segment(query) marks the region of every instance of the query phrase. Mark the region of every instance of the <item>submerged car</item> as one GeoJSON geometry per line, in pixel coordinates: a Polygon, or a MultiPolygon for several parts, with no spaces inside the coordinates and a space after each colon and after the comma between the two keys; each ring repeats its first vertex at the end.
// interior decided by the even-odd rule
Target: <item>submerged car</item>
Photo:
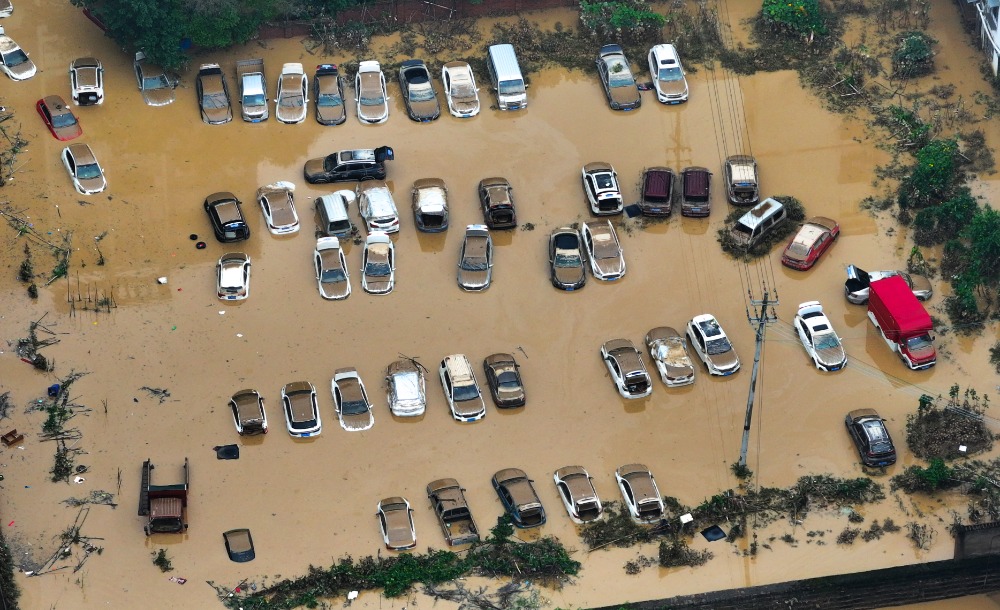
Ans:
{"type": "Polygon", "coordinates": [[[343,250],[337,237],[322,237],[317,239],[314,255],[314,264],[319,294],[325,299],[332,300],[342,300],[350,296],[351,292],[350,278],[343,250]]]}
{"type": "Polygon", "coordinates": [[[600,351],[601,357],[605,364],[619,393],[623,398],[630,399],[644,398],[650,395],[652,391],[652,382],[639,352],[631,341],[626,339],[612,339],[603,344],[600,351]]]}
{"type": "Polygon", "coordinates": [[[393,362],[388,365],[386,373],[387,398],[392,415],[400,417],[409,417],[423,415],[426,409],[426,392],[424,368],[413,360],[404,358],[393,362]]]}
{"type": "Polygon", "coordinates": [[[607,281],[617,280],[624,276],[626,270],[626,266],[622,250],[615,230],[609,219],[600,221],[589,221],[581,224],[580,231],[580,236],[586,250],[593,276],[597,279],[607,281]]]}
{"type": "Polygon", "coordinates": [[[360,122],[364,124],[377,124],[387,122],[389,115],[389,107],[387,99],[386,84],[385,78],[378,61],[369,60],[360,62],[355,80],[355,89],[357,108],[357,115],[360,122]]]}
{"type": "Polygon", "coordinates": [[[100,105],[104,100],[103,75],[103,66],[98,59],[91,57],[84,57],[73,60],[70,64],[69,72],[73,103],[83,106],[100,105]]]}
{"type": "Polygon", "coordinates": [[[350,238],[357,232],[348,214],[349,206],[356,201],[356,195],[352,190],[342,189],[319,197],[314,200],[314,204],[319,223],[318,228],[318,233],[325,236],[344,238],[350,238]]]}
{"type": "Polygon", "coordinates": [[[655,523],[664,517],[665,506],[652,473],[644,464],[629,464],[619,467],[615,472],[615,477],[632,520],[638,523],[655,523]]]}
{"type": "Polygon", "coordinates": [[[107,183],[102,169],[89,145],[77,143],[63,149],[61,156],[63,163],[69,174],[76,190],[81,194],[87,195],[99,193],[105,190],[107,183]]]}
{"type": "Polygon", "coordinates": [[[485,225],[468,225],[465,234],[460,254],[457,276],[458,285],[465,291],[481,291],[490,287],[493,262],[493,241],[488,229],[485,225]]]}
{"type": "Polygon", "coordinates": [[[532,482],[523,470],[515,468],[508,468],[499,471],[492,477],[492,484],[502,504],[509,515],[514,526],[520,528],[527,528],[541,526],[547,521],[544,509],[533,487],[532,482]]]}
{"type": "Polygon", "coordinates": [[[387,549],[397,551],[413,549],[416,545],[415,527],[409,502],[404,497],[390,497],[380,500],[377,507],[377,514],[384,543],[387,549]]]}
{"type": "Polygon", "coordinates": [[[896,452],[891,438],[885,426],[884,421],[875,410],[867,408],[850,411],[845,418],[845,425],[859,452],[860,457],[864,465],[872,467],[882,467],[891,465],[896,462],[896,452]]]}
{"type": "Polygon", "coordinates": [[[627,111],[641,107],[641,99],[639,90],[627,59],[621,47],[616,44],[609,44],[601,47],[596,60],[596,64],[603,87],[611,109],[627,111]]]}
{"type": "Polygon", "coordinates": [[[525,392],[518,364],[511,353],[496,353],[485,358],[483,364],[487,382],[490,389],[493,401],[498,408],[510,408],[525,406],[525,392]]]}
{"type": "Polygon", "coordinates": [[[217,265],[217,295],[219,299],[235,301],[248,299],[250,289],[250,274],[251,264],[250,257],[244,253],[228,253],[219,258],[217,265]]]}
{"type": "Polygon", "coordinates": [[[282,387],[281,393],[283,408],[286,420],[286,427],[290,435],[294,437],[304,438],[319,435],[322,431],[322,423],[318,405],[315,387],[308,381],[291,382],[282,387]]]}
{"type": "Polygon", "coordinates": [[[239,435],[244,436],[262,434],[266,434],[268,430],[267,418],[264,406],[264,400],[258,391],[251,389],[244,389],[236,392],[231,398],[229,403],[231,408],[235,427],[239,435]]]}
{"type": "Polygon", "coordinates": [[[486,413],[485,404],[483,400],[470,362],[464,354],[454,354],[446,357],[442,360],[439,369],[439,374],[445,396],[454,419],[464,422],[472,422],[483,418],[486,413]]]}
{"type": "Polygon", "coordinates": [[[449,209],[448,204],[448,191],[443,180],[436,178],[425,178],[416,180],[413,185],[411,193],[412,197],[412,206],[416,226],[419,231],[433,233],[444,231],[448,228],[449,209]]]}
{"type": "Polygon", "coordinates": [[[391,292],[394,286],[394,271],[395,267],[394,246],[387,233],[376,231],[368,235],[366,239],[362,257],[362,284],[364,291],[373,294],[387,294],[391,292]]]}
{"type": "Polygon", "coordinates": [[[54,95],[44,97],[36,102],[36,109],[51,134],[60,141],[67,141],[82,135],[83,131],[78,120],[60,96],[54,95]]]}
{"type": "Polygon", "coordinates": [[[339,125],[346,121],[346,106],[343,93],[343,78],[340,74],[336,64],[321,64],[316,67],[314,81],[315,119],[322,125],[339,125]]]}
{"type": "Polygon", "coordinates": [[[757,164],[753,156],[747,155],[731,155],[724,161],[724,171],[726,183],[727,195],[730,202],[735,205],[756,205],[759,200],[759,188],[757,164]]]}
{"type": "Polygon", "coordinates": [[[275,115],[278,121],[288,124],[294,124],[303,122],[307,116],[308,96],[309,88],[303,65],[299,63],[284,63],[278,82],[275,115]]]}
{"type": "Polygon", "coordinates": [[[804,348],[818,370],[831,372],[842,369],[847,363],[847,355],[840,338],[834,330],[821,305],[818,301],[809,301],[799,305],[797,314],[794,319],[793,323],[804,348]]]}
{"type": "Polygon", "coordinates": [[[360,149],[339,151],[321,158],[311,159],[304,164],[303,174],[305,179],[308,183],[315,184],[345,181],[361,181],[371,179],[383,180],[386,176],[385,161],[394,159],[393,149],[387,146],[383,146],[373,149],[360,149]]]}
{"type": "Polygon", "coordinates": [[[583,287],[586,281],[585,260],[579,234],[571,227],[562,227],[554,230],[549,237],[549,251],[550,278],[553,285],[560,290],[572,291],[583,287]]]}
{"type": "Polygon", "coordinates": [[[226,243],[248,240],[250,236],[250,231],[242,212],[241,203],[232,192],[218,192],[210,195],[204,200],[204,208],[210,220],[216,239],[221,242],[226,243]]]}
{"type": "Polygon", "coordinates": [[[665,167],[651,167],[643,171],[641,182],[641,197],[638,205],[641,212],[644,216],[659,217],[665,217],[671,214],[674,195],[674,189],[677,182],[677,176],[671,168],[665,167]]]}
{"type": "Polygon", "coordinates": [[[37,70],[35,65],[29,57],[15,41],[4,33],[4,28],[0,25],[0,69],[11,79],[17,81],[25,80],[34,76],[37,70]]]}
{"type": "Polygon", "coordinates": [[[603,511],[603,507],[595,488],[592,479],[587,470],[580,466],[566,466],[555,471],[553,477],[557,490],[570,518],[574,523],[581,524],[593,521],[599,518],[603,511]]]}
{"type": "Polygon", "coordinates": [[[426,122],[437,119],[440,115],[440,107],[432,83],[430,73],[425,63],[417,58],[401,62],[398,78],[404,101],[409,116],[413,121],[426,122]]]}
{"type": "Polygon", "coordinates": [[[740,361],[726,334],[714,316],[707,314],[702,314],[694,317],[688,324],[686,334],[689,342],[698,356],[702,360],[710,374],[725,376],[730,375],[738,371],[740,367],[740,361]]]}
{"type": "Polygon", "coordinates": [[[799,270],[807,270],[813,267],[823,253],[827,251],[840,234],[839,224],[834,220],[824,217],[817,216],[807,219],[788,243],[782,255],[782,264],[788,267],[799,270]]]}
{"type": "Polygon", "coordinates": [[[380,231],[387,233],[395,233],[399,231],[400,221],[397,209],[390,190],[384,181],[370,181],[360,184],[357,191],[357,197],[360,215],[365,222],[366,228],[369,233],[380,231]]]}
{"type": "Polygon", "coordinates": [[[854,304],[864,304],[868,302],[870,291],[870,284],[876,281],[897,275],[903,278],[913,293],[919,300],[924,301],[931,298],[933,291],[930,281],[923,275],[911,274],[897,270],[886,270],[867,272],[854,265],[847,265],[847,280],[845,284],[845,295],[848,301],[854,304]]]}
{"type": "Polygon", "coordinates": [[[442,80],[446,99],[451,115],[461,118],[469,118],[477,115],[480,111],[480,101],[473,71],[468,63],[456,61],[447,63],[442,67],[442,80]]]}
{"type": "Polygon", "coordinates": [[[374,418],[371,404],[368,399],[364,385],[356,369],[348,367],[335,370],[331,385],[331,389],[338,418],[343,429],[349,431],[362,431],[370,429],[374,423],[374,418]]]}
{"type": "Polygon", "coordinates": [[[688,100],[689,91],[683,68],[676,50],[672,44],[661,44],[651,47],[647,57],[650,74],[652,78],[658,101],[667,104],[673,104],[682,103],[688,100]]]}
{"type": "Polygon", "coordinates": [[[217,125],[232,122],[233,116],[227,82],[220,65],[215,63],[201,64],[196,80],[196,90],[202,119],[206,124],[217,125]]]}
{"type": "Polygon", "coordinates": [[[695,374],[693,364],[688,354],[685,340],[673,327],[657,327],[650,330],[645,337],[645,343],[649,351],[651,358],[659,373],[662,382],[668,387],[678,387],[694,383],[695,374]]]}
{"type": "Polygon", "coordinates": [[[300,225],[293,199],[294,184],[287,182],[277,182],[258,189],[256,195],[266,221],[268,229],[271,233],[277,235],[294,233],[299,231],[300,225]]]}
{"type": "Polygon", "coordinates": [[[594,162],[584,166],[582,172],[583,187],[592,213],[596,215],[609,215],[620,214],[623,209],[623,200],[616,173],[612,165],[604,162],[594,162]]]}
{"type": "Polygon", "coordinates": [[[512,229],[517,227],[517,220],[512,191],[512,187],[507,179],[502,177],[491,177],[480,180],[478,189],[479,197],[486,226],[491,229],[512,229]]]}
{"type": "Polygon", "coordinates": [[[176,82],[168,78],[163,69],[148,63],[144,52],[136,52],[133,65],[138,87],[146,104],[152,106],[165,106],[175,101],[175,92],[176,82]]]}

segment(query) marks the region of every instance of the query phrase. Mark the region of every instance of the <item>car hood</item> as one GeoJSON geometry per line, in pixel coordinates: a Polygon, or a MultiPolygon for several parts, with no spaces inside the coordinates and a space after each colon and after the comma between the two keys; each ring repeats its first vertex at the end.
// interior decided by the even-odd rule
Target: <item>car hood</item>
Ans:
{"type": "Polygon", "coordinates": [[[325,174],[325,158],[309,159],[304,165],[304,174],[307,176],[317,176],[325,174]]]}
{"type": "Polygon", "coordinates": [[[846,352],[842,346],[838,346],[836,347],[827,347],[814,350],[815,352],[816,358],[823,366],[837,366],[842,364],[846,359],[846,352]]]}
{"type": "Polygon", "coordinates": [[[372,427],[374,423],[374,417],[370,411],[358,414],[343,414],[340,419],[342,427],[346,430],[351,431],[359,431],[366,430],[372,427]]]}
{"type": "Polygon", "coordinates": [[[625,268],[623,259],[620,257],[616,257],[612,258],[594,258],[593,261],[596,268],[601,275],[610,276],[623,274],[625,268]]]}
{"type": "Polygon", "coordinates": [[[152,106],[163,106],[172,103],[175,99],[175,91],[171,88],[162,88],[156,89],[143,90],[142,93],[143,98],[146,104],[152,106]]]}
{"type": "Polygon", "coordinates": [[[714,366],[716,368],[722,371],[734,370],[739,363],[739,359],[735,351],[731,349],[728,351],[720,354],[708,355],[708,359],[714,366]]]}
{"type": "Polygon", "coordinates": [[[334,300],[341,299],[348,297],[350,293],[350,288],[348,281],[329,283],[320,283],[323,295],[325,298],[334,300]]]}
{"type": "Polygon", "coordinates": [[[387,293],[391,290],[392,285],[388,277],[382,276],[371,276],[365,275],[365,290],[370,293],[381,294],[387,293]]]}
{"type": "Polygon", "coordinates": [[[79,123],[76,123],[72,125],[64,127],[53,127],[52,129],[57,139],[61,141],[67,141],[75,138],[83,134],[82,129],[79,123]]]}
{"type": "Polygon", "coordinates": [[[471,289],[482,289],[488,286],[490,279],[490,270],[468,270],[460,268],[458,274],[458,281],[464,288],[471,289]]]}
{"type": "Polygon", "coordinates": [[[932,293],[932,287],[929,279],[921,275],[911,274],[910,277],[912,284],[912,290],[915,295],[919,295],[924,298],[922,295],[926,294],[926,298],[930,297],[932,293]]]}
{"type": "Polygon", "coordinates": [[[585,271],[583,266],[578,267],[554,267],[554,274],[555,278],[560,284],[574,286],[584,283],[585,278],[585,271]]]}
{"type": "Polygon", "coordinates": [[[411,116],[418,120],[430,120],[438,117],[440,113],[440,107],[436,98],[431,100],[410,102],[409,107],[411,116]]]}
{"type": "Polygon", "coordinates": [[[299,122],[304,120],[306,113],[306,108],[304,105],[299,107],[283,107],[278,105],[275,112],[277,120],[288,123],[299,122]]]}
{"type": "Polygon", "coordinates": [[[610,87],[610,96],[612,101],[624,106],[637,105],[640,101],[640,94],[636,86],[623,87],[610,87]]]}
{"type": "Polygon", "coordinates": [[[673,364],[663,363],[667,378],[670,379],[682,379],[690,377],[694,372],[694,367],[690,364],[673,364]]]}
{"type": "Polygon", "coordinates": [[[207,122],[211,124],[222,124],[230,122],[232,119],[232,112],[231,107],[228,105],[222,108],[207,108],[203,109],[203,115],[207,122]]]}
{"type": "Polygon", "coordinates": [[[103,191],[106,186],[106,180],[102,177],[96,177],[98,178],[84,179],[78,179],[78,182],[83,190],[88,193],[94,193],[103,191]]]}
{"type": "Polygon", "coordinates": [[[471,400],[454,402],[454,412],[458,415],[464,417],[468,417],[482,414],[486,409],[481,397],[471,400]]]}
{"type": "Polygon", "coordinates": [[[676,96],[684,93],[687,87],[685,80],[681,79],[682,80],[668,81],[664,81],[658,80],[654,81],[655,85],[660,93],[670,96],[676,96]]]}
{"type": "Polygon", "coordinates": [[[523,390],[519,389],[511,390],[512,389],[497,388],[497,395],[498,401],[504,404],[516,403],[520,404],[524,402],[525,396],[523,390]]]}
{"type": "Polygon", "coordinates": [[[346,119],[345,107],[344,105],[334,106],[317,106],[316,113],[318,122],[325,125],[334,125],[342,123],[346,119]]]}
{"type": "Polygon", "coordinates": [[[388,105],[384,104],[371,106],[367,106],[358,104],[358,115],[360,119],[366,122],[378,122],[384,120],[388,114],[388,105]]]}
{"type": "Polygon", "coordinates": [[[28,60],[18,65],[12,67],[8,66],[7,69],[10,75],[13,80],[23,80],[31,77],[36,74],[36,66],[29,58],[28,60]]]}
{"type": "Polygon", "coordinates": [[[478,99],[472,96],[466,97],[461,97],[451,96],[451,107],[454,112],[460,115],[467,116],[473,115],[479,112],[480,108],[480,103],[478,99]]]}

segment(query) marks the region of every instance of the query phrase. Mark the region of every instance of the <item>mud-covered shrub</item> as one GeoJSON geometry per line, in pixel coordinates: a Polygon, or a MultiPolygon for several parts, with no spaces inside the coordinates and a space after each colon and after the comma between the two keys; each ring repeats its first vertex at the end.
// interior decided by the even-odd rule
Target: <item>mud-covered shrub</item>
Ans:
{"type": "Polygon", "coordinates": [[[891,486],[893,490],[901,490],[907,493],[930,493],[940,489],[946,489],[954,487],[962,483],[954,477],[954,472],[943,460],[934,458],[926,468],[915,465],[909,467],[901,474],[892,477],[891,486]]]}
{"type": "Polygon", "coordinates": [[[660,542],[658,554],[658,561],[660,566],[665,568],[686,566],[693,567],[703,565],[713,558],[714,554],[707,550],[697,551],[693,550],[683,540],[675,539],[669,542],[665,540],[660,542]]]}
{"type": "Polygon", "coordinates": [[[580,0],[580,22],[583,31],[592,37],[605,41],[623,41],[630,42],[650,40],[658,36],[665,23],[665,18],[651,9],[646,0],[633,0],[597,1],[580,0]]]}
{"type": "Polygon", "coordinates": [[[997,340],[990,349],[990,362],[995,368],[998,374],[1000,374],[1000,340],[997,340]]]}
{"type": "Polygon", "coordinates": [[[925,33],[917,31],[901,32],[899,43],[892,56],[892,61],[894,76],[902,78],[912,78],[928,74],[934,70],[932,46],[937,42],[925,33]]]}
{"type": "Polygon", "coordinates": [[[917,411],[908,415],[906,427],[906,444],[916,456],[927,460],[940,459],[953,459],[993,448],[993,436],[981,418],[990,404],[988,397],[980,395],[973,389],[968,387],[963,394],[957,384],[950,388],[948,402],[924,394],[918,401],[917,411]],[[958,449],[963,445],[967,448],[964,452],[958,449]]]}
{"type": "Polygon", "coordinates": [[[953,329],[959,334],[972,334],[982,330],[986,315],[980,308],[972,283],[967,276],[962,276],[952,282],[953,294],[948,296],[945,300],[944,305],[953,329]]]}

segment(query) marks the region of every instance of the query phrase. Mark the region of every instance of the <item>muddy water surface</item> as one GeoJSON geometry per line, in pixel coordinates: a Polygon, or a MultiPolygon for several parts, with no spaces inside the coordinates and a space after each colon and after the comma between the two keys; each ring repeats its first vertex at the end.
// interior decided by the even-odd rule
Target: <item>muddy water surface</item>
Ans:
{"type": "MultiPolygon", "coordinates": [[[[6,533],[27,565],[44,561],[78,512],[60,501],[101,489],[116,493],[119,507],[93,506],[82,529],[105,549],[74,575],[70,569],[22,580],[26,608],[85,607],[217,607],[206,579],[232,587],[245,578],[293,576],[343,556],[375,555],[382,546],[373,512],[380,497],[404,494],[414,505],[420,548],[443,546],[423,489],[432,478],[458,477],[483,530],[502,512],[488,481],[495,470],[519,466],[532,476],[550,519],[541,534],[559,536],[585,565],[574,586],[544,593],[558,607],[601,605],[950,557],[951,546],[942,524],[932,550],[916,553],[900,534],[848,549],[832,542],[847,521],[840,513],[810,516],[805,525],[774,524],[757,532],[762,539],[825,529],[828,545],[775,543],[753,560],[699,538],[692,543],[717,555],[706,567],[623,575],[623,563],[655,547],[585,553],[550,481],[552,471],[570,463],[587,466],[603,499],[618,497],[612,471],[622,463],[646,462],[664,492],[691,506],[735,483],[728,469],[738,456],[753,350],[753,330],[746,321],[747,286],[758,298],[763,280],[779,298],[779,321],[767,335],[749,463],[763,485],[787,485],[809,473],[862,474],[841,423],[848,408],[876,404],[898,439],[920,392],[943,393],[954,381],[993,380],[984,356],[991,341],[943,339],[951,355],[930,372],[908,372],[871,331],[861,308],[849,306],[841,296],[845,264],[884,269],[904,265],[905,241],[887,235],[856,203],[871,192],[872,167],[885,161],[857,124],[829,114],[789,71],[733,80],[704,69],[690,75],[691,103],[663,108],[650,96],[634,114],[609,111],[593,75],[550,69],[533,77],[527,112],[412,124],[393,85],[391,118],[385,126],[362,127],[351,112],[347,124],[327,129],[315,123],[208,126],[199,121],[192,71],[183,76],[176,104],[147,108],[135,90],[129,59],[72,7],[26,0],[4,25],[40,66],[39,76],[22,83],[3,81],[2,96],[31,142],[12,184],[0,193],[54,244],[72,232],[71,280],[54,282],[32,303],[13,279],[24,247],[11,229],[6,239],[2,334],[9,341],[25,335],[29,321],[43,317],[61,341],[44,352],[57,361],[56,375],[87,371],[74,387],[74,400],[91,408],[69,422],[83,431],[78,462],[91,468],[80,485],[47,482],[54,447],[35,438],[45,417],[22,410],[55,379],[31,370],[8,348],[0,357],[0,386],[18,407],[7,424],[29,433],[22,447],[5,449],[3,511],[6,533]],[[388,176],[404,221],[396,240],[398,285],[390,296],[367,296],[358,285],[361,247],[348,247],[355,293],[344,303],[319,298],[312,272],[313,198],[339,187],[306,185],[300,175],[305,160],[341,149],[384,145],[396,149],[388,176]],[[637,200],[640,171],[650,165],[704,165],[715,170],[712,217],[643,225],[636,220],[618,221],[629,274],[614,285],[591,281],[580,293],[559,293],[548,283],[545,247],[551,229],[590,218],[578,177],[582,164],[601,159],[615,165],[629,201],[637,200]],[[743,124],[762,171],[763,194],[795,194],[812,213],[839,219],[844,236],[810,273],[788,272],[773,259],[746,269],[722,255],[714,238],[726,212],[720,161],[737,150],[743,124]],[[623,336],[639,344],[650,327],[683,324],[704,311],[716,315],[732,338],[745,369],[730,379],[709,378],[701,369],[693,387],[669,391],[659,383],[648,400],[622,401],[597,355],[602,341],[623,336]],[[74,57],[93,54],[105,64],[107,103],[78,110],[85,136],[108,172],[107,195],[84,199],[74,193],[57,156],[63,146],[45,132],[31,105],[44,94],[69,95],[65,67],[74,57]],[[433,372],[444,355],[463,352],[475,363],[497,350],[517,354],[528,391],[528,407],[464,425],[452,421],[433,372]],[[483,294],[463,294],[454,279],[463,226],[482,221],[475,192],[480,178],[503,175],[514,185],[521,230],[498,234],[493,286],[483,294]],[[145,538],[135,508],[142,459],[154,460],[157,481],[169,482],[185,456],[192,461],[191,529],[184,535],[145,538]],[[789,325],[799,301],[822,300],[847,347],[853,363],[842,373],[822,376],[811,367],[789,325]],[[406,421],[390,416],[381,389],[385,366],[403,353],[430,367],[427,415],[406,421]],[[334,368],[357,367],[377,408],[371,431],[349,434],[338,427],[328,386],[334,368]],[[325,426],[320,438],[298,441],[286,435],[279,406],[281,385],[298,379],[316,384],[325,426]],[[415,178],[442,177],[450,188],[451,228],[444,236],[417,235],[409,210],[409,189],[415,178]],[[277,180],[293,180],[303,231],[289,238],[268,235],[254,197],[256,187],[277,180]],[[236,247],[216,243],[200,205],[206,194],[229,189],[241,198],[254,236],[236,247]],[[233,247],[253,259],[252,295],[242,304],[219,302],[213,292],[215,261],[233,247]],[[271,433],[264,438],[238,439],[225,402],[242,387],[257,387],[266,397],[271,433]],[[220,533],[249,526],[256,542],[257,561],[236,565],[226,559],[220,533]],[[165,547],[183,587],[151,565],[150,553],[165,547]],[[88,294],[114,297],[111,314],[86,311],[88,294]],[[239,442],[240,461],[216,461],[212,446],[239,442]],[[170,395],[162,404],[140,387],[168,388],[170,395]],[[93,237],[107,233],[99,244],[107,263],[100,267],[93,237]],[[196,251],[192,232],[209,245],[196,251]]],[[[237,59],[264,55],[272,83],[283,62],[341,60],[310,55],[299,41],[288,39],[198,58],[231,68],[237,59]]],[[[366,607],[403,607],[407,602],[366,594],[356,602],[366,607]]],[[[46,273],[53,263],[44,249],[34,246],[36,269],[46,273]]],[[[894,502],[870,510],[877,519],[894,514],[894,502]]],[[[902,447],[899,468],[914,462],[902,447]]]]}

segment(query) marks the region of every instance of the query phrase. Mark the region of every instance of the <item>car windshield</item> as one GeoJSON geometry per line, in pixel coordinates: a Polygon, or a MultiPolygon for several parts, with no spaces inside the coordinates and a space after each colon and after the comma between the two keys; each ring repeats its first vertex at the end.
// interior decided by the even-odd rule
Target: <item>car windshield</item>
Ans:
{"type": "Polygon", "coordinates": [[[101,177],[101,170],[98,164],[93,163],[91,164],[79,165],[77,168],[76,175],[78,179],[93,179],[101,177]]]}
{"type": "Polygon", "coordinates": [[[165,88],[169,88],[169,83],[165,75],[161,74],[162,75],[144,77],[142,89],[145,90],[152,90],[165,88]]]}
{"type": "Polygon", "coordinates": [[[477,386],[473,385],[465,385],[463,386],[458,386],[454,387],[454,400],[459,402],[473,400],[477,399],[479,396],[479,391],[477,386]]]}
{"type": "Polygon", "coordinates": [[[515,390],[520,388],[520,384],[516,373],[511,371],[505,371],[500,374],[497,379],[498,380],[498,384],[502,389],[509,390],[515,390]]]}
{"type": "Polygon", "coordinates": [[[908,349],[913,350],[923,349],[933,347],[933,343],[931,337],[927,333],[916,337],[907,338],[906,343],[908,349]]]}
{"type": "Polygon", "coordinates": [[[338,107],[343,105],[343,101],[341,97],[338,93],[322,93],[317,100],[317,105],[320,107],[338,107]]]}
{"type": "Polygon", "coordinates": [[[321,277],[321,282],[326,283],[336,283],[344,281],[346,279],[346,275],[342,269],[327,269],[322,272],[321,277]]]}
{"type": "Polygon", "coordinates": [[[256,94],[254,95],[248,95],[244,97],[244,106],[262,106],[266,104],[265,96],[262,94],[256,94]]]}
{"type": "Polygon", "coordinates": [[[28,58],[21,48],[3,56],[3,61],[8,67],[12,67],[20,65],[28,61],[28,58]]]}
{"type": "MultiPolygon", "coordinates": [[[[633,86],[635,84],[635,80],[630,72],[622,66],[618,72],[611,72],[609,75],[609,84],[612,88],[633,86]]],[[[618,64],[619,67],[622,64],[618,64]]]]}
{"type": "Polygon", "coordinates": [[[369,408],[367,403],[363,400],[356,400],[352,401],[346,401],[342,403],[342,413],[346,415],[356,415],[368,412],[369,408]]]}
{"type": "Polygon", "coordinates": [[[465,257],[462,261],[462,269],[473,271],[480,271],[488,269],[488,262],[486,256],[478,256],[476,257],[465,257]]]}
{"type": "Polygon", "coordinates": [[[210,94],[204,94],[202,101],[202,106],[207,109],[220,109],[228,107],[228,101],[223,93],[212,93],[210,94]]]}
{"type": "Polygon", "coordinates": [[[372,96],[364,95],[360,96],[360,104],[364,106],[374,106],[381,105],[385,104],[385,97],[381,94],[377,94],[372,96]]]}
{"type": "Polygon", "coordinates": [[[683,79],[683,71],[677,66],[673,67],[661,68],[658,73],[658,80],[667,82],[676,81],[683,79]]]}
{"type": "Polygon", "coordinates": [[[378,261],[379,262],[372,261],[368,261],[365,268],[365,273],[367,276],[388,277],[390,274],[391,269],[388,262],[378,261]]]}
{"type": "Polygon", "coordinates": [[[826,334],[815,335],[815,349],[821,349],[836,348],[840,346],[840,342],[837,336],[832,333],[826,333],[826,334]]]}
{"type": "Polygon", "coordinates": [[[809,249],[806,245],[796,241],[793,241],[788,247],[787,252],[790,254],[795,255],[800,257],[804,257],[808,255],[809,249]]]}
{"type": "Polygon", "coordinates": [[[525,88],[523,80],[508,80],[504,81],[500,81],[498,89],[500,94],[507,95],[523,93],[525,88]]]}
{"type": "Polygon", "coordinates": [[[58,128],[71,126],[77,123],[75,116],[70,113],[55,115],[52,116],[52,126],[58,128]]]}
{"type": "Polygon", "coordinates": [[[711,340],[706,343],[707,349],[707,353],[710,355],[717,355],[725,353],[732,349],[731,345],[727,338],[718,338],[720,339],[711,340]]]}
{"type": "Polygon", "coordinates": [[[414,102],[427,101],[433,100],[435,96],[433,89],[429,88],[412,88],[410,91],[410,100],[414,102]]]}
{"type": "Polygon", "coordinates": [[[582,262],[581,257],[577,254],[564,254],[560,253],[555,256],[554,265],[561,268],[574,268],[582,266],[582,262]]]}
{"type": "Polygon", "coordinates": [[[476,92],[471,83],[457,83],[452,85],[451,93],[453,97],[464,98],[470,98],[475,96],[476,92]]]}

